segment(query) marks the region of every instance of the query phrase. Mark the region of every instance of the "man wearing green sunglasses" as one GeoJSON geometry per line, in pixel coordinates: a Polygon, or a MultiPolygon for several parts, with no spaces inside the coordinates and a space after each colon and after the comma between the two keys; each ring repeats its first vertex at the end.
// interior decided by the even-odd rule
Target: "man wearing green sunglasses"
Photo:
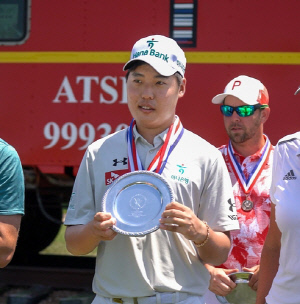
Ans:
{"type": "Polygon", "coordinates": [[[273,159],[273,147],[268,138],[263,132],[263,126],[270,114],[268,91],[258,79],[242,75],[235,78],[228,83],[223,93],[217,95],[212,99],[212,103],[220,105],[220,109],[223,116],[225,128],[229,137],[229,143],[219,148],[225,160],[231,179],[240,228],[240,230],[231,232],[232,247],[227,261],[218,267],[206,265],[211,277],[209,290],[206,295],[206,304],[219,304],[216,295],[225,297],[236,288],[236,284],[227,276],[235,272],[249,272],[253,273],[248,284],[253,290],[257,290],[259,267],[262,248],[268,230],[271,205],[269,194],[271,182],[271,171],[273,159]]]}

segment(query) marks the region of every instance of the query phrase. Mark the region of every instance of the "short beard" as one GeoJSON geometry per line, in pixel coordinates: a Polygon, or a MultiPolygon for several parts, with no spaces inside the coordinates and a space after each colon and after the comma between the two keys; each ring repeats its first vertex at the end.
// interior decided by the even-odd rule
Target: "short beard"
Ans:
{"type": "Polygon", "coordinates": [[[257,118],[254,122],[253,126],[250,129],[246,130],[246,128],[236,123],[231,124],[228,129],[226,129],[228,135],[232,142],[238,144],[243,143],[250,139],[254,137],[261,124],[261,118],[260,120],[261,115],[257,117],[257,118]],[[234,127],[236,126],[242,129],[243,131],[243,133],[234,135],[230,131],[232,127],[234,127]]]}
{"type": "Polygon", "coordinates": [[[235,124],[234,124],[230,126],[230,127],[227,131],[227,133],[230,139],[233,143],[242,143],[246,141],[252,137],[247,133],[243,127],[239,126],[237,126],[243,129],[243,133],[239,134],[235,134],[231,133],[230,129],[235,126],[237,125],[235,124]]]}

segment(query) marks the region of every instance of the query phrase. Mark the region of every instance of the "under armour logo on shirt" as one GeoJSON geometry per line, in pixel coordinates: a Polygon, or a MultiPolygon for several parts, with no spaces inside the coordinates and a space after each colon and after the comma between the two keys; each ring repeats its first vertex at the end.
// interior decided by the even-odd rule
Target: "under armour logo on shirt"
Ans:
{"type": "Polygon", "coordinates": [[[230,205],[229,209],[232,213],[233,211],[233,207],[235,207],[235,203],[232,203],[231,199],[228,199],[228,204],[230,205]]]}
{"type": "Polygon", "coordinates": [[[123,160],[114,159],[113,162],[113,166],[117,166],[119,163],[125,165],[127,165],[127,159],[128,158],[124,157],[123,160]]]}

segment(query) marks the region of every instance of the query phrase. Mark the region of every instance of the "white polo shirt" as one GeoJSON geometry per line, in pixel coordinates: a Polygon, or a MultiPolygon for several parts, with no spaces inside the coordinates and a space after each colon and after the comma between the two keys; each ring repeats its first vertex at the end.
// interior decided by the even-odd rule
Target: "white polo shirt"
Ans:
{"type": "Polygon", "coordinates": [[[300,304],[300,295],[299,291],[300,283],[300,261],[299,257],[300,245],[300,132],[286,136],[279,141],[274,152],[274,158],[272,180],[270,194],[272,201],[276,206],[276,222],[282,234],[281,243],[281,247],[278,271],[274,279],[273,284],[266,299],[268,303],[277,304],[287,303],[290,304],[300,304]]]}
{"type": "MultiPolygon", "coordinates": [[[[130,297],[153,296],[157,292],[184,292],[196,295],[203,295],[208,287],[209,275],[199,258],[197,251],[192,242],[186,239],[182,234],[159,230],[142,237],[131,237],[118,234],[112,241],[99,242],[95,274],[93,282],[93,289],[96,294],[106,297],[130,297]]],[[[201,138],[185,129],[182,138],[170,155],[162,175],[169,183],[174,193],[175,200],[191,208],[200,219],[207,221],[211,228],[217,231],[226,231],[239,229],[233,197],[231,183],[225,163],[221,154],[217,149],[201,138]]],[[[78,172],[65,221],[65,225],[74,225],[85,224],[92,220],[96,212],[100,211],[103,195],[113,180],[128,171],[126,130],[122,130],[95,142],[88,147],[78,172]]],[[[138,152],[147,155],[140,155],[142,162],[149,163],[155,155],[155,151],[152,152],[152,147],[139,147],[142,138],[136,135],[135,139],[138,152]]],[[[166,131],[155,137],[156,146],[154,150],[161,146],[161,139],[165,140],[166,131]]]]}

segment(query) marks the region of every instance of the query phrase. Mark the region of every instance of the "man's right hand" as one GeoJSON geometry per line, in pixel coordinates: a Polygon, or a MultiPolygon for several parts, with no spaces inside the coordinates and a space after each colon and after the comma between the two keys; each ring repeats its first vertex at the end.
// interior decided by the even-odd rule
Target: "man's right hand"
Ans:
{"type": "Polygon", "coordinates": [[[105,241],[114,239],[114,237],[118,234],[110,228],[116,224],[116,219],[112,217],[110,213],[99,212],[97,213],[96,213],[92,222],[92,226],[91,226],[93,234],[98,237],[100,237],[100,239],[105,241]]]}

